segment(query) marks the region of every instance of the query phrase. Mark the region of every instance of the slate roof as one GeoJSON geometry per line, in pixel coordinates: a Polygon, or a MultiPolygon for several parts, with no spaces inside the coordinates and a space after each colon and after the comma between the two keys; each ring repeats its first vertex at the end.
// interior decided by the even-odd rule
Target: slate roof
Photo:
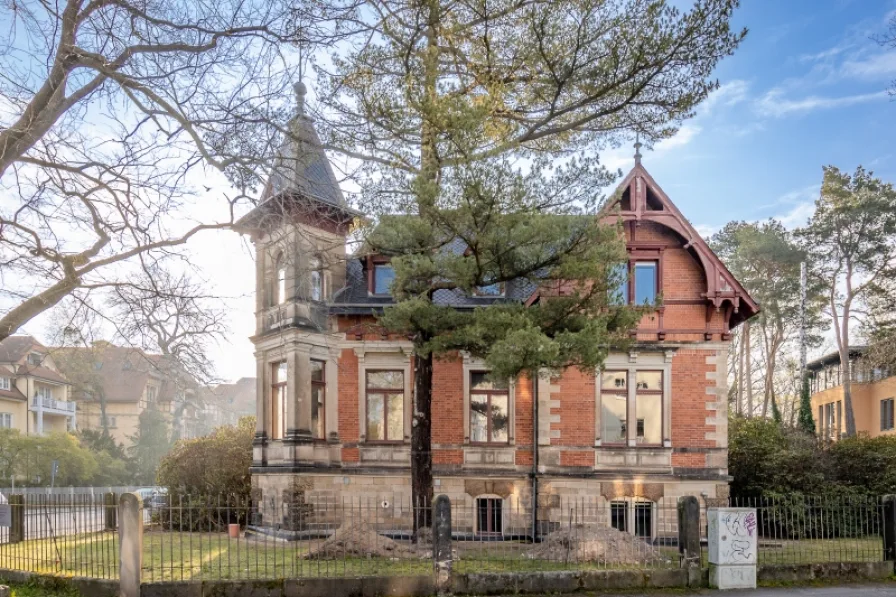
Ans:
{"type": "Polygon", "coordinates": [[[299,111],[288,124],[292,134],[285,137],[278,148],[273,166],[259,204],[236,223],[239,228],[252,228],[264,224],[264,218],[269,213],[282,214],[285,200],[311,200],[327,210],[351,218],[361,214],[348,206],[313,122],[303,111],[304,92],[299,92],[299,111]]]}
{"type": "MultiPolygon", "coordinates": [[[[391,296],[371,296],[368,292],[367,274],[364,259],[352,258],[346,262],[346,286],[336,293],[332,301],[331,313],[346,314],[367,314],[381,310],[385,306],[395,304],[391,296]]],[[[441,305],[462,308],[471,308],[504,302],[523,302],[530,297],[538,286],[525,278],[508,282],[505,286],[505,295],[501,297],[470,296],[459,290],[437,290],[434,295],[434,303],[441,305]]],[[[451,250],[458,250],[455,245],[451,250]]],[[[464,250],[461,245],[460,252],[464,250]]]]}

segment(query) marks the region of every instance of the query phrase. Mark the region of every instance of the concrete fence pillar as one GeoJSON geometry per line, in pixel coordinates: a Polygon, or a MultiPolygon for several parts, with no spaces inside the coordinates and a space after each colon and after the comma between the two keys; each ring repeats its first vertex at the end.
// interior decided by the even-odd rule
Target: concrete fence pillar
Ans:
{"type": "Polygon", "coordinates": [[[113,492],[104,493],[104,530],[111,531],[117,529],[117,495],[113,492]]]}
{"type": "Polygon", "coordinates": [[[452,568],[452,536],[451,507],[449,498],[445,495],[440,495],[433,502],[433,526],[432,530],[433,542],[433,558],[436,589],[440,595],[450,592],[450,584],[452,568]]]}
{"type": "Polygon", "coordinates": [[[141,576],[143,549],[143,506],[141,497],[134,493],[125,493],[120,496],[119,521],[120,578],[120,597],[140,597],[141,576]]]}
{"type": "Polygon", "coordinates": [[[0,585],[0,597],[10,597],[11,594],[10,587],[5,585],[0,585]]]}
{"type": "Polygon", "coordinates": [[[25,541],[25,496],[20,494],[10,495],[7,502],[10,506],[11,522],[9,537],[9,543],[17,543],[25,541]]]}
{"type": "Polygon", "coordinates": [[[896,495],[887,495],[882,498],[883,506],[883,519],[882,532],[884,555],[884,559],[888,561],[896,561],[896,495]]]}
{"type": "Polygon", "coordinates": [[[680,557],[681,567],[686,568],[699,568],[701,564],[700,525],[700,505],[696,496],[684,496],[679,499],[677,506],[678,530],[678,545],[680,557]]]}

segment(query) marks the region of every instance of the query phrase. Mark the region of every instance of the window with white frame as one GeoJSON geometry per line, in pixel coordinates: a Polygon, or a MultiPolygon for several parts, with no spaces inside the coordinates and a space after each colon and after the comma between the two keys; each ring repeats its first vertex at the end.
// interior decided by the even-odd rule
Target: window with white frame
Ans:
{"type": "Polygon", "coordinates": [[[36,386],[36,396],[43,399],[52,399],[52,392],[50,388],[46,386],[36,386]]]}
{"type": "Polygon", "coordinates": [[[0,377],[0,390],[5,390],[9,391],[11,388],[11,378],[7,377],[0,377]]]}
{"type": "Polygon", "coordinates": [[[13,415],[10,413],[0,413],[0,428],[4,428],[8,429],[12,428],[13,424],[13,415]]]}
{"type": "Polygon", "coordinates": [[[671,447],[671,441],[671,386],[670,379],[673,351],[664,351],[663,353],[653,352],[622,354],[610,354],[598,374],[596,386],[595,419],[596,446],[659,447],[671,447]]]}
{"type": "Polygon", "coordinates": [[[365,375],[366,379],[365,391],[366,399],[366,440],[373,442],[399,442],[404,440],[404,415],[405,387],[403,370],[368,370],[365,375]]]}

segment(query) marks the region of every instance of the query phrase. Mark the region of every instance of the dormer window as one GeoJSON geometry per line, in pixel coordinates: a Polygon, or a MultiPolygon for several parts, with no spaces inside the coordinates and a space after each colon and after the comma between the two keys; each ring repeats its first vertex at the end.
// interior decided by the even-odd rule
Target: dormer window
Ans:
{"type": "Polygon", "coordinates": [[[486,285],[479,286],[474,289],[474,295],[479,297],[490,298],[494,298],[503,297],[505,294],[505,287],[504,283],[494,283],[486,285]]]}
{"type": "Polygon", "coordinates": [[[29,353],[27,359],[27,363],[32,366],[40,366],[42,361],[42,356],[38,353],[29,353]]]}
{"type": "Polygon", "coordinates": [[[8,391],[11,390],[11,379],[8,377],[0,377],[0,390],[4,390],[8,391]]]}
{"type": "Polygon", "coordinates": [[[391,295],[391,286],[394,280],[395,276],[394,270],[392,265],[388,263],[382,263],[373,265],[371,285],[372,289],[372,294],[377,295],[391,295]]]}

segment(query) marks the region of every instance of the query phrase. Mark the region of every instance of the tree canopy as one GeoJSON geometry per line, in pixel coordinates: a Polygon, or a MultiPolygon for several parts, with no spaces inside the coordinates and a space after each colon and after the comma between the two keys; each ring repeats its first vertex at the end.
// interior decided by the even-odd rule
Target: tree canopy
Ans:
{"type": "Polygon", "coordinates": [[[609,269],[624,257],[619,231],[594,217],[601,200],[598,190],[614,178],[600,163],[599,153],[637,131],[649,143],[670,136],[717,85],[711,74],[719,60],[733,52],[745,33],[732,31],[729,24],[737,0],[699,0],[686,12],[662,2],[583,0],[424,1],[383,0],[361,3],[347,1],[310,4],[301,19],[309,24],[311,43],[333,43],[329,63],[318,63],[318,105],[309,111],[321,122],[325,147],[355,164],[362,206],[375,215],[375,225],[366,240],[368,249],[391,256],[396,272],[392,292],[399,304],[386,310],[379,323],[413,339],[415,379],[412,437],[412,490],[416,504],[432,498],[431,410],[433,353],[463,349],[484,355],[498,375],[562,364],[594,365],[634,319],[629,309],[603,310],[612,281],[609,269]],[[532,310],[504,300],[488,311],[448,309],[437,299],[447,293],[489,293],[517,281],[530,281],[543,297],[532,310]]]}

